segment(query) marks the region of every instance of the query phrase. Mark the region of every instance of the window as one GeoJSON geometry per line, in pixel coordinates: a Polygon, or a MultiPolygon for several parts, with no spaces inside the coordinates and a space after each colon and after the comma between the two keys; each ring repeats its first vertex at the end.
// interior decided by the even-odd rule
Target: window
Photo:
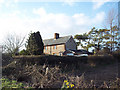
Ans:
{"type": "Polygon", "coordinates": [[[52,47],[55,49],[57,49],[56,45],[52,47]]]}
{"type": "Polygon", "coordinates": [[[47,46],[46,45],[45,50],[47,50],[47,46]]]}

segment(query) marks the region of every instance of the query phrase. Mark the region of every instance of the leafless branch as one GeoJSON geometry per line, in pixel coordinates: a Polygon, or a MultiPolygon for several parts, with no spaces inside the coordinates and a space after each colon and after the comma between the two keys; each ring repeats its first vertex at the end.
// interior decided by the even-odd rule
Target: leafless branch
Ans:
{"type": "Polygon", "coordinates": [[[3,52],[10,53],[14,54],[18,52],[20,48],[24,45],[25,37],[26,36],[22,37],[15,34],[8,34],[5,39],[4,41],[4,45],[3,46],[5,51],[3,52]]]}

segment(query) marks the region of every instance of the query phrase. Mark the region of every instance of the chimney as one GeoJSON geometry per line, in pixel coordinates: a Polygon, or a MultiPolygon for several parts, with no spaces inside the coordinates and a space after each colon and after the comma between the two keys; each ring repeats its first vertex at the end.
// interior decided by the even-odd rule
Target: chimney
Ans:
{"type": "Polygon", "coordinates": [[[59,37],[59,33],[55,33],[54,35],[54,39],[58,39],[59,37]]]}

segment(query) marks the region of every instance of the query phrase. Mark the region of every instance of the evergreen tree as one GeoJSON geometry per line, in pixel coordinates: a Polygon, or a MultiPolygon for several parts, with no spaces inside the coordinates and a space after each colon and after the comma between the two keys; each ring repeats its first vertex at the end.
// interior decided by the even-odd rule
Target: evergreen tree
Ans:
{"type": "Polygon", "coordinates": [[[86,34],[75,35],[75,39],[76,39],[80,42],[76,42],[79,44],[77,45],[83,46],[81,47],[87,50],[92,47],[94,48],[96,52],[98,52],[103,49],[106,48],[111,49],[111,43],[112,43],[113,47],[112,48],[114,50],[116,50],[118,46],[118,42],[117,44],[118,40],[118,30],[117,26],[113,26],[112,33],[111,35],[111,31],[107,29],[97,29],[94,27],[86,34]],[[111,42],[111,37],[112,37],[112,41],[111,42]]]}
{"type": "Polygon", "coordinates": [[[43,52],[44,46],[39,30],[38,32],[34,33],[36,32],[30,34],[29,38],[27,42],[27,46],[25,47],[27,47],[27,51],[28,51],[30,55],[41,55],[43,52]]]}

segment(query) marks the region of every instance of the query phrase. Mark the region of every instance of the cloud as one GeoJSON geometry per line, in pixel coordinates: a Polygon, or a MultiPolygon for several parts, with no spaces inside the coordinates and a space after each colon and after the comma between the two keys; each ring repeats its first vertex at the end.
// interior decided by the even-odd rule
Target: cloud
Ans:
{"type": "Polygon", "coordinates": [[[103,5],[106,3],[112,1],[110,0],[92,0],[93,4],[93,8],[94,10],[98,9],[103,5]]]}
{"type": "Polygon", "coordinates": [[[4,2],[4,0],[0,0],[0,9],[1,7],[4,2]]]}
{"type": "Polygon", "coordinates": [[[18,3],[18,0],[0,0],[0,8],[16,8],[16,4],[18,3]]]}
{"type": "Polygon", "coordinates": [[[76,25],[85,26],[90,26],[99,24],[99,25],[103,22],[105,15],[105,13],[104,12],[100,12],[99,14],[98,12],[94,18],[89,18],[91,17],[84,15],[86,14],[81,13],[79,14],[75,14],[73,17],[75,21],[76,25]]]}
{"type": "Polygon", "coordinates": [[[0,3],[3,3],[4,1],[5,0],[0,0],[0,3]]]}
{"type": "Polygon", "coordinates": [[[40,15],[41,16],[45,16],[46,14],[46,10],[45,12],[44,8],[40,8],[38,9],[33,9],[33,13],[36,14],[40,15]]]}
{"type": "Polygon", "coordinates": [[[64,6],[65,5],[74,6],[75,3],[73,2],[63,2],[62,6],[63,5],[64,6]]]}
{"type": "Polygon", "coordinates": [[[57,14],[51,13],[47,13],[47,11],[43,8],[39,8],[37,9],[33,9],[33,11],[34,17],[28,17],[30,16],[22,17],[21,19],[20,14],[21,16],[22,12],[17,11],[13,13],[8,15],[8,14],[4,17],[0,17],[0,35],[2,37],[0,41],[1,41],[8,32],[12,33],[13,32],[23,35],[27,34],[31,31],[35,32],[36,31],[40,31],[41,34],[43,39],[52,38],[53,38],[54,33],[56,32],[60,33],[60,36],[71,35],[73,35],[88,32],[92,27],[96,25],[100,25],[104,19],[104,12],[97,13],[95,16],[96,17],[91,18],[83,13],[77,13],[72,16],[69,16],[65,14],[61,13],[57,14]]]}
{"type": "Polygon", "coordinates": [[[101,23],[104,21],[105,17],[105,13],[103,12],[99,12],[101,13],[97,13],[96,16],[92,21],[95,25],[95,22],[96,24],[101,23]],[[99,22],[96,22],[97,20],[99,22]]]}
{"type": "Polygon", "coordinates": [[[74,6],[75,2],[74,0],[64,0],[63,2],[63,6],[64,5],[74,6]]]}

